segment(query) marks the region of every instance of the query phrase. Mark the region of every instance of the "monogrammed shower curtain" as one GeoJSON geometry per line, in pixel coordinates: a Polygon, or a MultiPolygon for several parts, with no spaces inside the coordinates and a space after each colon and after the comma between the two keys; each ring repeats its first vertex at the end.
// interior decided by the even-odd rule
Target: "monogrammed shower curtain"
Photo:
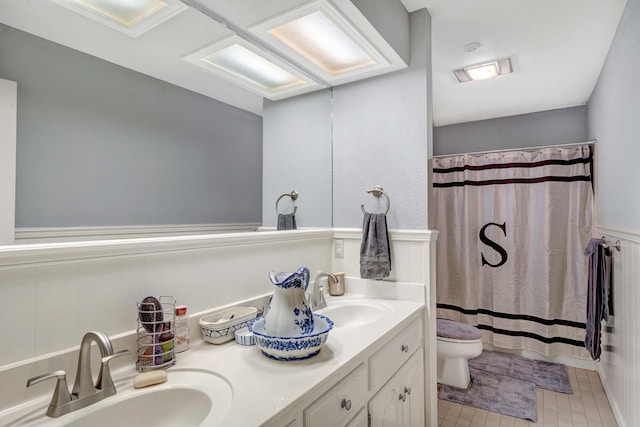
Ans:
{"type": "Polygon", "coordinates": [[[586,145],[572,148],[545,148],[533,152],[513,151],[480,155],[460,155],[433,160],[433,183],[435,227],[440,233],[437,242],[437,316],[475,325],[483,331],[484,342],[495,347],[530,350],[547,355],[567,355],[577,357],[589,357],[584,348],[588,259],[582,254],[593,233],[593,193],[591,179],[592,159],[590,146],[586,145]]]}

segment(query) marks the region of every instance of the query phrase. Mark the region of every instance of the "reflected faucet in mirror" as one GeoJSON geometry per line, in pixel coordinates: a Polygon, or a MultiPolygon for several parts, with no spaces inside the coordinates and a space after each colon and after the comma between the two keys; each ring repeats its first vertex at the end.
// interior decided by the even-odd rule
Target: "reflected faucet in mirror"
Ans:
{"type": "Polygon", "coordinates": [[[73,390],[70,394],[67,384],[65,371],[59,370],[32,378],[27,381],[27,388],[54,377],[57,381],[53,396],[46,412],[47,416],[55,418],[85,407],[95,403],[105,398],[116,394],[116,389],[113,383],[109,367],[109,363],[112,359],[129,354],[127,349],[114,353],[111,341],[105,333],[98,331],[92,331],[86,333],[82,339],[79,352],[78,366],[73,390]],[[95,384],[92,376],[90,356],[91,345],[94,341],[101,352],[101,368],[95,384]]]}

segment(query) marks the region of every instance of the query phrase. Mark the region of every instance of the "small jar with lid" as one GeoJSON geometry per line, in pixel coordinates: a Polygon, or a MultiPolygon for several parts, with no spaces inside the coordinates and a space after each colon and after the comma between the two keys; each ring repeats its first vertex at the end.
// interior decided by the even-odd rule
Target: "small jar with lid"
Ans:
{"type": "Polygon", "coordinates": [[[187,313],[187,305],[181,305],[175,307],[175,348],[174,350],[176,353],[181,352],[188,350],[190,346],[189,333],[189,316],[187,313]]]}

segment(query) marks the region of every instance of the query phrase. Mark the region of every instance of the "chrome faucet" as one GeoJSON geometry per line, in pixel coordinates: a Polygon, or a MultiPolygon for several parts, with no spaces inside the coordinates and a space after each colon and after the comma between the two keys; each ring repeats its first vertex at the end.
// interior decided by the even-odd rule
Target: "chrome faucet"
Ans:
{"type": "Polygon", "coordinates": [[[333,273],[319,272],[314,281],[312,291],[309,297],[309,303],[311,310],[318,310],[326,307],[327,305],[323,292],[322,288],[320,285],[320,279],[325,276],[336,283],[339,283],[339,280],[333,273]]]}
{"type": "Polygon", "coordinates": [[[109,362],[113,359],[128,354],[129,350],[124,350],[114,353],[112,344],[107,335],[99,331],[93,331],[85,334],[81,342],[78,361],[78,366],[73,390],[70,394],[67,384],[65,371],[59,370],[32,378],[27,381],[27,387],[31,386],[52,378],[56,378],[57,382],[52,399],[48,407],[46,415],[54,418],[88,406],[117,393],[111,377],[109,362]],[[90,357],[92,341],[96,343],[101,353],[101,368],[95,384],[93,382],[90,357]]]}

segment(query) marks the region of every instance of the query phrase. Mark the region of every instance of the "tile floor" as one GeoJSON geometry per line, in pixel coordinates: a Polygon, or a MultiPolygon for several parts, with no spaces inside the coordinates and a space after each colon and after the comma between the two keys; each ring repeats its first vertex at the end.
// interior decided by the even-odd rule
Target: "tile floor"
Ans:
{"type": "Polygon", "coordinates": [[[574,394],[557,393],[537,388],[537,423],[482,410],[443,400],[438,400],[438,427],[618,427],[598,374],[594,371],[568,367],[568,372],[574,394]]]}

